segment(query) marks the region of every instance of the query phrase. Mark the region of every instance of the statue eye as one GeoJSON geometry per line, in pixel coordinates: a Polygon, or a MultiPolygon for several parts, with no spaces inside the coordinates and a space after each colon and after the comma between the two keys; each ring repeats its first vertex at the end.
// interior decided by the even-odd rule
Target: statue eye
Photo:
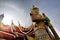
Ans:
{"type": "Polygon", "coordinates": [[[32,14],[30,13],[30,15],[34,15],[32,14]]]}

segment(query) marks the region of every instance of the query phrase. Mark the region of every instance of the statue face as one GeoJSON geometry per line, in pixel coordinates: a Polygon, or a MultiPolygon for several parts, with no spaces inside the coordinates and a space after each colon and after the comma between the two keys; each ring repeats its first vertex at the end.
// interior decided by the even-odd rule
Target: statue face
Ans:
{"type": "Polygon", "coordinates": [[[32,19],[32,21],[39,20],[42,16],[40,14],[36,13],[37,14],[30,14],[30,15],[32,19]]]}

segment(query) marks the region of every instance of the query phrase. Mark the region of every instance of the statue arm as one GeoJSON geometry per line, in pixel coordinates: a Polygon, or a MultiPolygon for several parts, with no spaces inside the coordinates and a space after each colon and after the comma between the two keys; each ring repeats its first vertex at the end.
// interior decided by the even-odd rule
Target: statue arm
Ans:
{"type": "Polygon", "coordinates": [[[48,27],[49,25],[49,27],[53,33],[56,39],[59,39],[59,37],[53,27],[51,23],[50,24],[50,20],[46,15],[46,20],[45,18],[46,23],[45,23],[48,27]]]}

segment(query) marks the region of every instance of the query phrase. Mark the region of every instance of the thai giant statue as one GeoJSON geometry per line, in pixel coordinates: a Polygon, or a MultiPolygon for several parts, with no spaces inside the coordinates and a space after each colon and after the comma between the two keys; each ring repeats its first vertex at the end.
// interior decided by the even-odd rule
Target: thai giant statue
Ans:
{"type": "Polygon", "coordinates": [[[30,15],[33,22],[37,23],[35,24],[35,29],[37,30],[35,31],[35,36],[37,38],[37,40],[56,40],[56,39],[59,40],[59,37],[54,29],[51,23],[50,23],[50,19],[43,12],[42,15],[39,13],[39,8],[36,7],[33,5],[32,9],[31,9],[31,12],[30,15]],[[49,29],[51,29],[49,30],[49,29]],[[50,31],[51,30],[51,32],[50,31]],[[51,33],[51,32],[53,32],[51,33]],[[53,34],[52,34],[53,33],[53,34]],[[54,36],[53,36],[54,35],[54,36]]]}

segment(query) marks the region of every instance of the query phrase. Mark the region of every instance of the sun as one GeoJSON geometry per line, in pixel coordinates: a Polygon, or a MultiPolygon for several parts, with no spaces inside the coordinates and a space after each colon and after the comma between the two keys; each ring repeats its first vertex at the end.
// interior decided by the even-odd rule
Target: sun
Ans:
{"type": "Polygon", "coordinates": [[[11,23],[12,17],[8,15],[7,15],[3,18],[2,23],[6,25],[11,25],[11,23]]]}

